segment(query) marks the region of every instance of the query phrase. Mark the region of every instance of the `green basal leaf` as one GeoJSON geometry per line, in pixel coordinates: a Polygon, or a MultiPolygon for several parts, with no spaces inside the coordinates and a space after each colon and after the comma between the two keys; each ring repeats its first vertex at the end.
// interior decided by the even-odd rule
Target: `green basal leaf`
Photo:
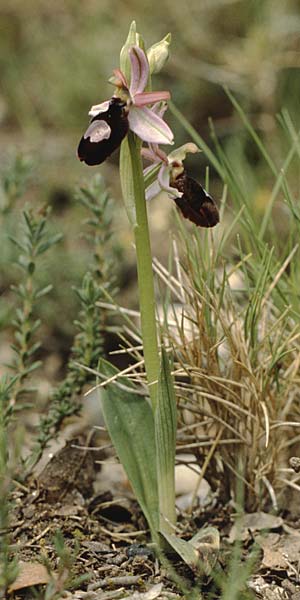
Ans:
{"type": "Polygon", "coordinates": [[[158,400],[155,412],[156,458],[157,456],[157,470],[159,497],[160,519],[160,529],[169,532],[173,532],[176,521],[175,500],[175,463],[176,441],[177,414],[176,407],[176,401],[173,378],[172,379],[170,361],[165,349],[162,346],[161,364],[160,375],[158,385],[158,400]]]}
{"type": "Polygon", "coordinates": [[[161,531],[161,533],[164,538],[172,548],[191,569],[196,575],[200,577],[204,575],[209,576],[214,568],[218,558],[219,553],[220,539],[218,530],[212,527],[202,529],[194,536],[189,541],[185,541],[173,534],[166,533],[165,531],[161,531]]]}
{"type": "MultiPolygon", "coordinates": [[[[127,390],[132,384],[124,377],[120,377],[116,381],[109,383],[101,393],[101,401],[105,422],[118,456],[126,472],[138,501],[148,522],[154,541],[157,536],[159,525],[158,492],[157,483],[154,420],[150,404],[146,398],[136,393],[132,385],[132,392],[127,390]]],[[[101,361],[99,370],[106,379],[115,375],[119,372],[109,362],[101,361]]]]}

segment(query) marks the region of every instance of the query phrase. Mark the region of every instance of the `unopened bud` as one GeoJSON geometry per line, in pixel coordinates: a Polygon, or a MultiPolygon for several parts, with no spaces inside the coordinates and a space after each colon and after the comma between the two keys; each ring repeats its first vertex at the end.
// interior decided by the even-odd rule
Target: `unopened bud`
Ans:
{"type": "Polygon", "coordinates": [[[150,47],[147,53],[148,60],[149,64],[150,72],[151,75],[160,72],[167,60],[169,56],[169,46],[171,42],[171,34],[169,33],[159,42],[150,47]]]}
{"type": "Polygon", "coordinates": [[[136,22],[132,20],[129,30],[128,36],[125,43],[122,48],[120,54],[120,69],[124,74],[128,82],[130,81],[130,75],[131,69],[129,55],[129,51],[132,46],[138,45],[138,35],[136,29],[136,22]]]}
{"type": "Polygon", "coordinates": [[[132,21],[126,41],[121,50],[120,55],[120,68],[125,77],[129,84],[130,83],[131,65],[129,57],[129,51],[133,46],[137,46],[141,48],[145,51],[144,41],[141,35],[137,32],[136,27],[136,22],[132,21]]]}

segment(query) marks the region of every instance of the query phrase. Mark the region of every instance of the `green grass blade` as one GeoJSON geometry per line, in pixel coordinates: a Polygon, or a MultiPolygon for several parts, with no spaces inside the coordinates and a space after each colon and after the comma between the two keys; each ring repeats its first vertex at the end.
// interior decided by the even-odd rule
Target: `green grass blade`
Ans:
{"type": "Polygon", "coordinates": [[[210,149],[203,139],[199,134],[174,104],[171,100],[168,103],[170,110],[185,130],[191,137],[191,138],[203,152],[205,155],[222,178],[224,178],[224,171],[222,165],[218,160],[214,153],[210,149]]]}
{"type": "Polygon", "coordinates": [[[250,134],[252,138],[256,144],[269,167],[275,177],[277,177],[278,170],[275,164],[266,149],[262,141],[251,124],[244,111],[241,106],[236,99],[229,90],[229,89],[225,87],[225,91],[231,102],[234,107],[239,115],[243,123],[250,134]]]}

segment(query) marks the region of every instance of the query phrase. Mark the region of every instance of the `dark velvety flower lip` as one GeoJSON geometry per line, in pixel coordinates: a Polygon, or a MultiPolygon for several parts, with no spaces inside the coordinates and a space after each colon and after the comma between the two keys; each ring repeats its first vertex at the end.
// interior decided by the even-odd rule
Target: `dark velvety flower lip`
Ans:
{"type": "Polygon", "coordinates": [[[173,181],[172,184],[179,192],[183,192],[181,198],[173,198],[185,218],[187,218],[198,226],[208,228],[213,227],[219,223],[219,211],[213,199],[197,181],[187,176],[185,172],[184,172],[173,181]]]}
{"type": "Polygon", "coordinates": [[[78,148],[78,158],[90,166],[98,165],[105,161],[120,145],[122,141],[127,134],[129,128],[126,105],[120,98],[114,97],[107,103],[107,109],[103,110],[93,117],[89,126],[85,133],[81,139],[78,148]]]}

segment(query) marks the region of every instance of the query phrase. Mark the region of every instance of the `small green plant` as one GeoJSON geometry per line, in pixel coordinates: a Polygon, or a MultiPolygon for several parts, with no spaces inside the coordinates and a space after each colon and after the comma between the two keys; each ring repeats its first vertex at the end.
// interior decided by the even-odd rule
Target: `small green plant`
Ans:
{"type": "Polygon", "coordinates": [[[82,405],[81,395],[83,388],[94,376],[93,372],[104,352],[104,336],[108,326],[107,322],[109,315],[107,311],[99,310],[98,303],[105,300],[108,293],[112,298],[116,292],[116,281],[118,249],[112,237],[112,201],[104,186],[103,180],[99,175],[92,179],[91,183],[77,191],[76,198],[88,212],[88,217],[83,224],[87,231],[83,236],[88,242],[93,253],[93,260],[89,270],[84,276],[80,287],[73,287],[79,302],[79,310],[78,317],[74,322],[77,332],[74,337],[66,370],[66,376],[59,386],[54,389],[49,400],[49,409],[46,415],[41,418],[38,428],[38,437],[27,462],[30,469],[36,463],[47,444],[58,432],[62,422],[66,417],[80,412],[82,405]]]}
{"type": "Polygon", "coordinates": [[[16,154],[13,158],[8,167],[1,173],[0,196],[0,214],[2,218],[10,212],[18,199],[23,196],[30,178],[33,167],[32,161],[28,158],[20,154],[16,154]]]}
{"type": "Polygon", "coordinates": [[[19,251],[17,263],[23,274],[23,280],[18,284],[11,287],[18,298],[21,305],[17,308],[13,324],[15,328],[15,342],[12,346],[15,353],[15,357],[10,367],[15,374],[14,383],[11,389],[12,394],[6,408],[6,417],[18,410],[22,409],[26,406],[23,401],[25,396],[33,392],[32,388],[27,386],[27,381],[32,373],[41,365],[40,361],[35,360],[35,354],[40,347],[40,341],[35,338],[41,321],[34,316],[36,305],[52,288],[51,284],[41,288],[36,282],[36,269],[41,256],[45,253],[54,245],[61,240],[61,234],[50,235],[47,230],[48,210],[38,211],[35,215],[32,210],[24,210],[23,215],[23,223],[24,229],[23,238],[10,238],[19,251]]]}
{"type": "Polygon", "coordinates": [[[59,600],[59,598],[63,597],[66,591],[77,589],[85,581],[89,578],[89,575],[85,575],[77,576],[74,572],[74,567],[79,550],[79,543],[76,544],[74,549],[70,549],[65,542],[62,532],[58,530],[55,535],[53,541],[55,552],[57,559],[57,567],[55,571],[55,576],[53,575],[50,562],[45,556],[44,559],[44,563],[50,575],[50,580],[46,587],[45,591],[42,596],[43,600],[59,600]]]}
{"type": "MultiPolygon", "coordinates": [[[[12,240],[19,252],[17,261],[24,278],[12,288],[20,303],[13,322],[15,339],[13,347],[15,358],[10,367],[15,374],[2,377],[0,381],[0,594],[2,598],[17,575],[17,558],[12,556],[9,545],[9,515],[15,463],[22,461],[22,456],[14,457],[13,444],[7,443],[12,437],[12,422],[16,419],[18,411],[33,407],[23,399],[35,392],[29,384],[32,374],[43,364],[35,359],[35,353],[39,350],[41,343],[38,337],[41,321],[35,316],[39,303],[51,289],[51,285],[40,287],[37,276],[41,267],[40,258],[61,239],[61,235],[48,233],[49,210],[34,212],[28,208],[23,214],[23,236],[16,237],[12,240]]],[[[105,190],[102,178],[98,176],[93,179],[90,185],[82,188],[77,192],[77,199],[89,211],[89,217],[85,224],[87,231],[86,238],[94,253],[94,259],[80,286],[73,289],[79,300],[78,318],[75,324],[77,330],[71,350],[65,378],[59,387],[54,390],[49,400],[49,413],[41,418],[31,453],[25,461],[25,476],[32,469],[49,441],[56,435],[64,418],[80,411],[82,403],[80,395],[84,385],[94,376],[93,372],[103,354],[104,335],[108,313],[99,310],[97,303],[109,294],[113,296],[116,290],[114,259],[118,254],[111,232],[111,199],[105,190]]],[[[70,551],[64,543],[61,534],[56,534],[55,547],[59,559],[58,578],[51,580],[47,588],[45,598],[59,598],[64,590],[83,580],[72,576],[72,568],[76,555],[70,551]]]]}

